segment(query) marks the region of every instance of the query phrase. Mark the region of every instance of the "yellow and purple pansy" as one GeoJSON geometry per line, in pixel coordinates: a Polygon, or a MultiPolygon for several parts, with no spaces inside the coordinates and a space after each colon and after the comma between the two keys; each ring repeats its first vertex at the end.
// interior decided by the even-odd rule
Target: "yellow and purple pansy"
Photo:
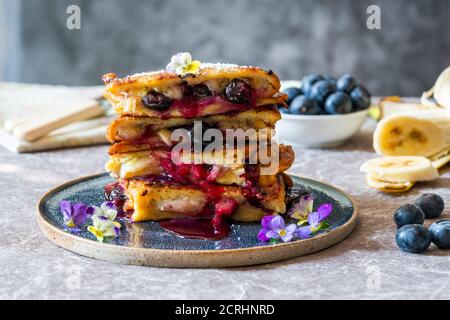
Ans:
{"type": "Polygon", "coordinates": [[[81,227],[85,224],[89,217],[93,224],[87,227],[87,231],[94,235],[98,241],[104,241],[105,238],[110,237],[117,237],[120,233],[120,228],[121,226],[119,222],[115,221],[117,214],[117,210],[115,206],[112,202],[103,202],[100,207],[87,205],[82,203],[77,203],[73,204],[67,200],[60,201],[60,207],[63,217],[64,224],[69,232],[78,232],[82,231],[81,227]]]}
{"type": "Polygon", "coordinates": [[[187,74],[196,74],[200,70],[201,62],[197,60],[192,60],[191,54],[187,52],[179,52],[171,57],[171,61],[166,67],[167,72],[175,73],[178,75],[183,76],[187,74]]]}
{"type": "Polygon", "coordinates": [[[329,225],[326,220],[333,210],[333,205],[330,203],[323,204],[318,207],[317,211],[313,212],[313,204],[314,198],[310,195],[302,196],[294,203],[289,211],[288,210],[287,217],[292,221],[296,221],[296,223],[287,224],[282,216],[276,215],[269,215],[262,218],[261,223],[262,227],[258,234],[258,239],[263,242],[270,242],[274,244],[280,242],[278,241],[288,242],[294,239],[306,239],[311,237],[320,231],[328,229],[329,225]]]}

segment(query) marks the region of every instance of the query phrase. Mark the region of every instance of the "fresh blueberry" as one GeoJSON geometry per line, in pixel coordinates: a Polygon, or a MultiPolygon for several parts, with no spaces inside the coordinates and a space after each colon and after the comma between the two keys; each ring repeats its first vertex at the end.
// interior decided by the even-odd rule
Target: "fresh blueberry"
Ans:
{"type": "Polygon", "coordinates": [[[288,104],[290,104],[294,98],[300,95],[301,95],[301,90],[299,88],[293,87],[292,87],[285,89],[283,92],[287,94],[288,96],[288,98],[286,102],[288,104]]]}
{"type": "Polygon", "coordinates": [[[420,253],[425,251],[430,246],[431,242],[431,235],[429,231],[422,225],[418,224],[414,224],[410,225],[406,225],[398,229],[396,236],[396,242],[399,248],[403,251],[411,253],[420,253]]]}
{"type": "Polygon", "coordinates": [[[248,104],[251,94],[251,89],[249,85],[244,81],[240,79],[234,79],[225,87],[224,92],[224,96],[229,102],[237,104],[248,104]]]}
{"type": "Polygon", "coordinates": [[[310,91],[309,96],[310,98],[314,99],[321,105],[324,103],[328,95],[329,95],[334,92],[332,83],[326,80],[320,80],[313,85],[310,91]]]}
{"type": "Polygon", "coordinates": [[[344,75],[338,79],[337,84],[337,90],[340,91],[344,92],[349,93],[353,90],[356,85],[356,82],[354,78],[348,74],[346,74],[344,75]]]}
{"type": "Polygon", "coordinates": [[[413,224],[423,224],[425,217],[425,215],[421,208],[413,204],[406,204],[397,209],[394,214],[394,220],[398,228],[399,228],[406,225],[413,224]]]}
{"type": "Polygon", "coordinates": [[[171,103],[171,101],[168,97],[161,93],[159,93],[155,91],[152,91],[147,93],[147,95],[142,98],[142,104],[147,108],[157,110],[164,110],[170,107],[171,103]]]}
{"type": "Polygon", "coordinates": [[[352,108],[352,105],[350,97],[346,94],[342,92],[335,92],[328,96],[328,97],[325,102],[325,112],[328,114],[343,114],[351,112],[352,108]]]}
{"type": "Polygon", "coordinates": [[[304,95],[309,96],[309,93],[313,85],[317,82],[321,80],[324,80],[323,76],[319,74],[312,74],[305,76],[302,80],[302,84],[301,88],[304,95]]]}
{"type": "Polygon", "coordinates": [[[318,103],[313,99],[307,97],[303,95],[296,97],[292,102],[289,109],[291,114],[310,115],[316,115],[320,114],[321,110],[321,109],[318,103]]]}
{"type": "Polygon", "coordinates": [[[362,85],[358,85],[351,91],[350,96],[353,104],[353,108],[356,110],[360,110],[367,109],[370,105],[370,94],[367,89],[363,86],[362,85]]]}
{"type": "Polygon", "coordinates": [[[192,95],[199,97],[204,97],[213,95],[212,94],[212,93],[206,84],[199,84],[194,86],[190,89],[192,90],[192,95]]]}
{"type": "Polygon", "coordinates": [[[432,218],[436,218],[441,215],[444,209],[444,202],[442,198],[438,195],[429,193],[421,196],[414,202],[414,204],[420,207],[423,211],[425,215],[425,218],[429,219],[432,218]]]}
{"type": "Polygon", "coordinates": [[[330,75],[325,75],[323,76],[324,80],[330,81],[334,81],[335,83],[336,79],[330,75]]]}
{"type": "Polygon", "coordinates": [[[441,220],[433,223],[429,228],[431,235],[432,242],[439,248],[442,249],[450,249],[450,220],[441,220]]]}
{"type": "Polygon", "coordinates": [[[278,105],[277,108],[278,109],[280,113],[289,114],[290,112],[288,108],[283,105],[278,105]]]}

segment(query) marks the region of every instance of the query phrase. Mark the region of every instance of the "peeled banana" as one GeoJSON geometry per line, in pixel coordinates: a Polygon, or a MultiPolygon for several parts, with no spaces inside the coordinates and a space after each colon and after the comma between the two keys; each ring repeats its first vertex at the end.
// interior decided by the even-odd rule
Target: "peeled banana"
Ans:
{"type": "Polygon", "coordinates": [[[450,109],[450,66],[442,72],[436,81],[435,85],[429,90],[423,93],[422,98],[422,103],[428,105],[433,105],[448,109],[450,109]]]}
{"type": "Polygon", "coordinates": [[[394,183],[399,183],[434,180],[439,176],[437,169],[433,166],[431,161],[425,157],[415,156],[398,156],[394,157],[382,157],[373,159],[363,163],[360,169],[363,172],[367,173],[372,178],[376,180],[394,183]]]}
{"type": "Polygon", "coordinates": [[[392,116],[397,115],[408,115],[412,116],[423,113],[428,113],[436,111],[442,111],[443,109],[434,105],[427,105],[420,103],[415,99],[409,99],[401,98],[397,96],[391,96],[383,98],[379,103],[380,115],[379,120],[392,116]]]}
{"type": "Polygon", "coordinates": [[[411,155],[428,157],[450,146],[450,111],[435,111],[428,113],[422,113],[415,115],[399,115],[391,116],[380,121],[374,133],[373,140],[373,145],[376,152],[381,155],[386,156],[398,156],[411,155]]]}

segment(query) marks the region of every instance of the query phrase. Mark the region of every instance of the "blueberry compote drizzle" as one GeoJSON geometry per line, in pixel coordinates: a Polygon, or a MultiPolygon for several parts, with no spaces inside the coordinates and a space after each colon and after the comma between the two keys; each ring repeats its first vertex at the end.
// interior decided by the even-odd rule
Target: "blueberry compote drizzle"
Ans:
{"type": "MultiPolygon", "coordinates": [[[[136,178],[146,181],[150,183],[183,185],[197,188],[206,194],[208,203],[196,217],[192,217],[180,219],[168,219],[160,222],[161,227],[178,235],[183,237],[190,238],[216,240],[226,237],[230,231],[230,221],[229,217],[236,211],[238,204],[234,199],[222,198],[225,188],[213,182],[215,178],[214,167],[202,164],[176,164],[168,159],[164,159],[160,161],[164,169],[165,175],[151,175],[143,176],[136,178]]],[[[246,182],[243,188],[243,193],[249,202],[256,204],[261,197],[257,185],[258,171],[256,166],[247,166],[246,171],[246,182]]],[[[118,209],[119,216],[125,218],[129,218],[130,212],[124,212],[123,207],[126,200],[123,187],[118,182],[105,185],[105,196],[107,200],[113,201],[118,209]]]]}
{"type": "Polygon", "coordinates": [[[119,182],[115,182],[109,184],[104,187],[104,195],[106,200],[109,201],[113,202],[117,209],[118,215],[118,217],[126,218],[129,215],[123,210],[126,199],[127,199],[125,194],[124,189],[122,186],[119,182]]]}

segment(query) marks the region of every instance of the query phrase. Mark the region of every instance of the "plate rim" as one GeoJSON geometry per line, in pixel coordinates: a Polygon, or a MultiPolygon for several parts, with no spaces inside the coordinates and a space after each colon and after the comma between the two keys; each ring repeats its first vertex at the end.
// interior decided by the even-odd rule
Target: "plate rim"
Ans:
{"type": "MultiPolygon", "coordinates": [[[[46,217],[42,209],[44,204],[45,200],[55,193],[65,188],[87,180],[98,178],[108,174],[104,172],[85,176],[70,180],[63,183],[52,188],[39,197],[36,205],[36,209],[35,213],[38,224],[41,231],[49,241],[65,249],[82,255],[102,260],[115,262],[118,259],[97,258],[97,255],[89,255],[78,251],[61,242],[72,241],[76,244],[78,243],[102,250],[111,250],[130,253],[134,257],[142,257],[142,251],[147,255],[153,254],[157,255],[208,256],[222,256],[235,253],[240,254],[252,253],[256,252],[260,253],[269,252],[278,249],[293,249],[299,246],[300,243],[305,246],[309,243],[317,242],[324,238],[329,238],[334,235],[341,239],[332,243],[332,244],[311,252],[312,253],[325,249],[344,240],[353,230],[356,225],[359,215],[359,208],[356,202],[350,194],[344,190],[327,182],[301,175],[292,173],[286,173],[289,175],[319,183],[336,190],[340,192],[348,198],[353,206],[353,214],[344,224],[332,230],[308,239],[297,240],[290,242],[264,246],[256,246],[243,248],[229,249],[216,249],[202,250],[196,249],[192,250],[172,249],[147,248],[126,246],[100,242],[72,234],[61,229],[52,224],[46,217]],[[64,240],[58,241],[54,235],[56,233],[64,240]]],[[[232,264],[229,266],[236,266],[244,264],[232,264]]],[[[142,265],[142,263],[128,263],[131,264],[137,264],[142,265]]],[[[250,263],[249,265],[258,263],[250,263]]]]}

